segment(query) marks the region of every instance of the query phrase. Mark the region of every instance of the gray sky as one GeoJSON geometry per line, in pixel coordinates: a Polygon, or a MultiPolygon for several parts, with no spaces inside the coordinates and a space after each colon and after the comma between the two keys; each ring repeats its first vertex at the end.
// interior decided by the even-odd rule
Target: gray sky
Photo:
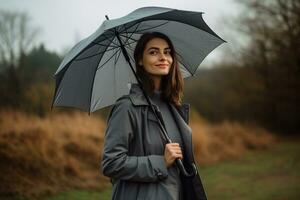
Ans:
{"type": "MultiPolygon", "coordinates": [[[[121,17],[140,7],[149,6],[155,6],[168,7],[177,9],[197,11],[201,11],[205,13],[203,17],[206,22],[215,32],[226,40],[228,40],[223,37],[227,30],[223,30],[224,26],[220,25],[224,16],[229,16],[237,12],[237,7],[233,0],[148,0],[124,0],[120,1],[114,0],[33,0],[0,0],[0,9],[21,11],[25,11],[30,15],[32,25],[42,28],[38,40],[44,43],[47,49],[60,52],[71,47],[77,42],[93,33],[101,24],[105,19],[105,15],[108,15],[110,19],[121,17]]],[[[208,57],[216,58],[218,54],[222,51],[222,47],[217,49],[208,57]]]]}

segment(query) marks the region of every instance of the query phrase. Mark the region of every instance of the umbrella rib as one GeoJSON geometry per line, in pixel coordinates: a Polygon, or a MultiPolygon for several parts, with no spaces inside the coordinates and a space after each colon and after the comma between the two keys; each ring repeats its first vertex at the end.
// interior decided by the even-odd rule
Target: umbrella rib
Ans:
{"type": "Polygon", "coordinates": [[[120,49],[118,52],[120,53],[116,56],[115,57],[114,65],[116,65],[117,62],[120,56],[121,52],[120,49]]]}
{"type": "Polygon", "coordinates": [[[139,25],[140,26],[141,22],[135,22],[134,24],[129,26],[129,27],[126,28],[126,30],[128,30],[132,27],[136,25],[138,26],[136,28],[135,28],[134,32],[129,32],[125,31],[128,33],[133,33],[137,30],[138,27],[139,25]],[[137,24],[138,24],[138,25],[137,25],[137,24]]]}
{"type": "MultiPolygon", "coordinates": [[[[118,47],[120,47],[120,45],[114,42],[115,37],[114,36],[110,42],[111,43],[112,43],[118,47]]],[[[106,35],[102,35],[108,40],[109,40],[109,37],[108,39],[106,35]]]]}
{"type": "MultiPolygon", "coordinates": [[[[91,94],[92,94],[92,93],[94,86],[96,72],[98,71],[99,67],[97,67],[97,68],[94,72],[92,85],[91,90],[91,94]]],[[[113,36],[111,41],[110,39],[109,42],[106,48],[106,50],[107,50],[109,46],[112,42],[112,41],[114,38],[113,36]]],[[[100,59],[99,60],[97,65],[99,65],[99,63],[100,63],[102,59],[104,54],[102,54],[100,59]]],[[[90,104],[91,105],[92,99],[92,95],[91,96],[90,94],[90,100],[89,98],[90,104]]],[[[91,113],[91,107],[90,105],[89,108],[89,113],[91,113]]],[[[105,38],[107,38],[106,35],[105,38]]]]}
{"type": "Polygon", "coordinates": [[[124,46],[129,46],[133,43],[137,42],[138,41],[131,38],[131,37],[138,28],[140,26],[141,22],[137,22],[137,23],[135,23],[127,28],[126,28],[126,24],[123,25],[125,28],[124,27],[125,35],[121,33],[123,33],[124,32],[120,32],[120,36],[127,38],[125,42],[124,41],[124,46]],[[130,32],[130,36],[127,36],[129,32],[127,30],[136,25],[137,24],[137,26],[135,28],[134,32],[130,32]],[[130,39],[134,41],[130,43],[128,41],[130,39]]]}
{"type": "Polygon", "coordinates": [[[134,57],[133,59],[131,55],[129,55],[130,59],[134,62],[135,62],[134,59],[134,57]]]}
{"type": "Polygon", "coordinates": [[[79,61],[93,57],[101,54],[105,52],[111,51],[116,49],[120,47],[116,47],[108,50],[105,50],[100,52],[86,57],[74,59],[74,61],[79,61]]]}
{"type": "Polygon", "coordinates": [[[119,35],[127,39],[125,42],[126,45],[128,40],[133,40],[135,42],[139,41],[135,39],[134,39],[129,36],[123,35],[119,35]]]}
{"type": "MultiPolygon", "coordinates": [[[[102,45],[100,43],[104,41],[108,40],[110,44],[114,39],[115,37],[114,33],[109,37],[108,38],[107,33],[103,33],[105,34],[101,35],[105,38],[101,38],[103,39],[97,42],[92,42],[100,45],[102,45]]],[[[108,30],[107,32],[112,32],[112,30],[108,30]]],[[[106,44],[105,46],[107,46],[106,44]]]]}
{"type": "MultiPolygon", "coordinates": [[[[133,62],[135,62],[131,55],[132,54],[128,54],[128,55],[133,62]]],[[[127,48],[133,52],[135,51],[128,46],[125,47],[127,48]]]]}
{"type": "MultiPolygon", "coordinates": [[[[112,43],[116,46],[114,47],[119,47],[119,44],[115,43],[113,40],[115,39],[115,35],[114,32],[111,31],[113,30],[108,30],[108,32],[110,32],[114,33],[113,34],[111,38],[109,37],[105,34],[101,35],[105,38],[99,42],[101,42],[107,40],[109,41],[109,46],[114,46],[110,44],[112,43]]],[[[102,44],[95,42],[94,42],[92,42],[100,45],[102,44]]],[[[106,44],[105,46],[107,46],[106,44]]]]}
{"type": "Polygon", "coordinates": [[[110,45],[104,45],[96,42],[92,42],[93,44],[101,46],[106,47],[106,49],[105,50],[89,56],[81,58],[74,59],[74,61],[78,61],[90,58],[101,54],[105,52],[107,52],[113,50],[117,48],[119,48],[119,46],[112,46],[111,44],[114,38],[111,39],[106,37],[104,34],[103,36],[109,41],[110,45]],[[114,47],[110,49],[108,49],[110,47],[114,47]]]}
{"type": "Polygon", "coordinates": [[[124,46],[130,46],[132,44],[138,42],[133,40],[132,42],[128,42],[124,43],[124,46]]]}
{"type": "Polygon", "coordinates": [[[102,34],[103,37],[98,38],[102,40],[98,41],[98,42],[102,42],[108,40],[110,41],[113,40],[113,39],[115,35],[113,33],[109,33],[112,31],[110,30],[108,30],[102,34]]]}
{"type": "MultiPolygon", "coordinates": [[[[135,31],[136,33],[136,31],[140,25],[141,23],[136,23],[132,26],[137,25],[136,24],[138,25],[136,26],[134,32],[132,32],[131,32],[129,37],[128,38],[125,43],[127,43],[130,37],[132,39],[131,37],[134,33],[135,31]]],[[[129,30],[129,28],[133,27],[131,26],[132,27],[130,27],[124,30],[126,30],[126,31],[126,37],[129,32],[127,30],[129,30]]],[[[136,40],[136,42],[137,42],[137,41],[136,40]]]]}
{"type": "MultiPolygon", "coordinates": [[[[95,42],[91,42],[94,44],[100,46],[107,47],[107,45],[95,42]]],[[[115,46],[111,45],[109,46],[118,48],[120,46],[115,46]]]]}
{"type": "Polygon", "coordinates": [[[104,66],[107,62],[111,60],[113,56],[115,56],[118,52],[119,51],[121,50],[117,50],[112,56],[105,61],[102,65],[97,68],[97,70],[98,70],[104,66]]]}
{"type": "MultiPolygon", "coordinates": [[[[127,30],[125,25],[124,24],[125,30],[124,28],[126,37],[130,34],[127,32],[128,28],[127,30]]],[[[125,42],[125,45],[128,41],[128,38],[125,42]]],[[[131,37],[130,35],[129,37],[131,37]]]]}
{"type": "Polygon", "coordinates": [[[127,48],[133,52],[134,52],[134,50],[128,46],[125,47],[127,48]]]}

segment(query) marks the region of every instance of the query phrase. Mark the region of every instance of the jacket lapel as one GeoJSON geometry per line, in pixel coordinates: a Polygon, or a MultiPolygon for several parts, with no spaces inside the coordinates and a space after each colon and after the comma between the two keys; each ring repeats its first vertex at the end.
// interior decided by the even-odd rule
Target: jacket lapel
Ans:
{"type": "MultiPolygon", "coordinates": [[[[179,113],[175,106],[171,104],[168,104],[171,106],[169,106],[174,117],[176,124],[177,124],[181,134],[182,141],[184,145],[185,152],[185,156],[187,156],[189,162],[193,162],[193,158],[192,141],[192,131],[184,119],[179,113]]],[[[188,115],[188,112],[184,112],[183,115],[188,115]]],[[[178,108],[181,109],[183,108],[178,108]]]]}

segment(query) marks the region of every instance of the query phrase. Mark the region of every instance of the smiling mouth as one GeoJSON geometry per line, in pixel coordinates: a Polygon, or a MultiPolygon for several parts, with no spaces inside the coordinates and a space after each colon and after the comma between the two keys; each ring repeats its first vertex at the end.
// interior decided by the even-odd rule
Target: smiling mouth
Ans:
{"type": "Polygon", "coordinates": [[[159,65],[154,65],[160,68],[165,68],[169,66],[166,64],[157,64],[159,65]]]}

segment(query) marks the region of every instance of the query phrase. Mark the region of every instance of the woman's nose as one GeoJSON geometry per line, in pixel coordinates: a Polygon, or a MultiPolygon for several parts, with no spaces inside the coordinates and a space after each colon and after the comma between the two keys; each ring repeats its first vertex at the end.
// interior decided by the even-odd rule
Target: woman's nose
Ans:
{"type": "Polygon", "coordinates": [[[160,53],[159,59],[162,60],[166,60],[166,57],[164,53],[160,53]]]}

